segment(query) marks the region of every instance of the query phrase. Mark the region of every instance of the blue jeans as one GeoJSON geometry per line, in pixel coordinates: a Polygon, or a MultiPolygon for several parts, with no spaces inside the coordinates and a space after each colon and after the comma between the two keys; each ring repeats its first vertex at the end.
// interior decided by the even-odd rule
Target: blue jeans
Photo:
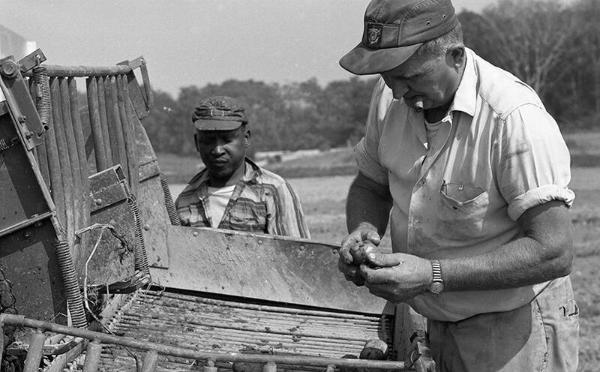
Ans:
{"type": "Polygon", "coordinates": [[[553,280],[534,300],[524,306],[507,312],[480,314],[458,322],[428,321],[428,330],[432,355],[438,366],[438,371],[464,372],[471,371],[483,372],[492,371],[520,372],[541,371],[576,371],[578,362],[579,312],[573,294],[569,276],[553,280]]]}

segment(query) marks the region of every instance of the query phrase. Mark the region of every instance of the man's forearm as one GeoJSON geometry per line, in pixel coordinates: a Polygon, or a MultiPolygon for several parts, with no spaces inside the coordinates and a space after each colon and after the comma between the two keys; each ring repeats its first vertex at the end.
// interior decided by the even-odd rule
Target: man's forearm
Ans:
{"type": "Polygon", "coordinates": [[[347,226],[349,232],[356,230],[360,225],[372,228],[377,231],[379,235],[383,235],[387,227],[392,201],[387,185],[382,185],[378,184],[359,173],[351,185],[348,194],[346,206],[347,226]]]}
{"type": "Polygon", "coordinates": [[[441,263],[445,285],[445,290],[482,290],[512,288],[544,282],[568,274],[570,270],[572,256],[569,252],[553,257],[545,257],[539,252],[545,249],[540,243],[530,238],[524,237],[497,248],[494,252],[472,257],[464,257],[457,259],[441,259],[441,263]]]}

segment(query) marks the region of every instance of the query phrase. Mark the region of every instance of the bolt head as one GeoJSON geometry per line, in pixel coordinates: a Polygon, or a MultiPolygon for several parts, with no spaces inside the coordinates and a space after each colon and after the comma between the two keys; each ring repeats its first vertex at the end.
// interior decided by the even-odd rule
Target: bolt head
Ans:
{"type": "Polygon", "coordinates": [[[10,78],[14,78],[17,74],[19,67],[14,61],[13,61],[8,60],[3,62],[0,66],[0,73],[6,77],[10,78]]]}

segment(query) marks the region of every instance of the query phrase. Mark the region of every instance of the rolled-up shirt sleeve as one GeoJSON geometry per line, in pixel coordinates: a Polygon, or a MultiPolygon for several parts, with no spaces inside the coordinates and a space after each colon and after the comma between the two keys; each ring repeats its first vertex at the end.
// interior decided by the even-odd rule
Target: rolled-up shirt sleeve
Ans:
{"type": "Polygon", "coordinates": [[[503,196],[508,204],[508,214],[510,218],[516,221],[526,210],[553,200],[560,200],[570,207],[574,201],[575,195],[568,187],[570,180],[570,155],[564,140],[554,119],[546,112],[544,108],[533,104],[528,104],[519,107],[507,116],[502,127],[499,145],[499,170],[498,185],[503,196]]]}
{"type": "Polygon", "coordinates": [[[381,78],[376,84],[372,95],[366,125],[365,135],[354,148],[354,152],[359,172],[378,183],[388,185],[388,171],[379,163],[379,144],[381,133],[381,126],[393,98],[391,90],[387,87],[381,78]]]}

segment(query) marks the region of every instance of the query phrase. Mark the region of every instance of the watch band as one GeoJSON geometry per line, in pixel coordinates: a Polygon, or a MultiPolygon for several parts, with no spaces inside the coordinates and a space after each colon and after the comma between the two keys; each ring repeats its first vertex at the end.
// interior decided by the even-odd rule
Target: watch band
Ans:
{"type": "Polygon", "coordinates": [[[444,288],[444,283],[442,277],[442,272],[441,265],[439,260],[431,260],[432,272],[432,282],[429,290],[434,294],[438,294],[442,292],[444,288]]]}

